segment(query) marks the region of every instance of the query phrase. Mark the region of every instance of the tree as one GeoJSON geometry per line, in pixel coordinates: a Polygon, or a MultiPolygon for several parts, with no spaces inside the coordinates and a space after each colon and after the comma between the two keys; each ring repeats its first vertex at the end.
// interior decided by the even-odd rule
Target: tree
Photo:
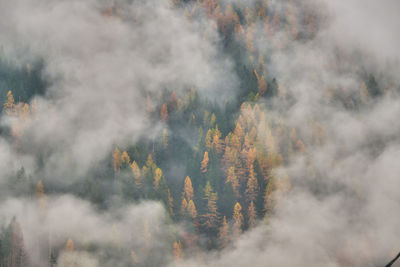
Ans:
{"type": "Polygon", "coordinates": [[[46,197],[44,187],[42,181],[43,180],[39,180],[36,187],[36,196],[39,202],[39,204],[41,208],[45,208],[46,206],[46,197]]]}
{"type": "Polygon", "coordinates": [[[168,108],[166,104],[164,103],[161,108],[160,115],[160,119],[165,123],[167,123],[168,119],[168,108]]]}
{"type": "Polygon", "coordinates": [[[7,100],[4,104],[3,109],[6,111],[7,115],[14,115],[15,113],[15,103],[13,95],[11,91],[9,90],[7,94],[7,100]]]}
{"type": "Polygon", "coordinates": [[[184,182],[184,190],[185,196],[188,201],[192,200],[194,196],[194,193],[191,180],[189,176],[187,176],[184,182]]]}
{"type": "Polygon", "coordinates": [[[248,211],[248,224],[249,228],[253,228],[255,226],[256,222],[257,215],[255,207],[254,202],[252,201],[249,206],[248,211]]]}
{"type": "Polygon", "coordinates": [[[192,219],[195,219],[197,216],[197,211],[194,203],[192,199],[191,199],[188,204],[188,205],[187,209],[188,213],[192,219]]]}
{"type": "Polygon", "coordinates": [[[234,207],[233,220],[234,220],[233,229],[234,236],[237,237],[241,234],[242,230],[243,220],[243,216],[241,212],[242,208],[240,204],[237,202],[234,207]]]}
{"type": "Polygon", "coordinates": [[[218,236],[218,240],[221,248],[223,248],[227,247],[230,241],[229,234],[229,225],[226,220],[226,216],[224,216],[223,219],[222,225],[220,228],[219,234],[218,236]]]}
{"type": "Polygon", "coordinates": [[[232,184],[232,188],[235,194],[236,199],[237,198],[240,198],[239,188],[240,186],[238,179],[235,173],[235,168],[234,166],[230,166],[228,170],[228,175],[226,181],[226,183],[230,183],[229,182],[232,184]]]}
{"type": "Polygon", "coordinates": [[[69,238],[66,243],[65,248],[66,251],[70,251],[71,252],[75,250],[75,246],[73,240],[70,238],[69,238]]]}
{"type": "Polygon", "coordinates": [[[185,215],[188,205],[186,198],[182,196],[181,209],[181,213],[182,217],[185,216],[185,215]]]}
{"type": "Polygon", "coordinates": [[[154,190],[157,191],[159,187],[159,183],[161,179],[163,174],[162,175],[162,170],[159,168],[158,167],[155,171],[154,176],[154,181],[153,186],[154,184],[154,190]]]}
{"type": "Polygon", "coordinates": [[[119,149],[117,148],[115,148],[112,156],[113,158],[113,164],[114,170],[115,172],[119,172],[119,171],[121,167],[122,162],[121,159],[121,153],[119,149]]]}
{"type": "Polygon", "coordinates": [[[141,173],[140,169],[137,164],[136,161],[133,161],[131,165],[131,168],[135,183],[138,188],[142,187],[141,186],[141,173]]]}
{"type": "Polygon", "coordinates": [[[121,163],[121,166],[125,167],[129,166],[130,162],[130,158],[127,152],[125,151],[123,151],[123,152],[120,159],[121,163]]]}
{"type": "Polygon", "coordinates": [[[168,189],[168,205],[171,217],[172,216],[174,216],[174,213],[173,209],[174,205],[173,202],[173,198],[171,194],[170,189],[168,189]]]}
{"type": "Polygon", "coordinates": [[[165,127],[163,130],[162,141],[163,147],[165,150],[168,146],[168,131],[165,127]]]}
{"type": "Polygon", "coordinates": [[[182,245],[180,241],[175,241],[173,244],[173,251],[174,257],[176,261],[181,261],[183,256],[182,251],[182,245]]]}
{"type": "Polygon", "coordinates": [[[208,153],[206,150],[204,153],[203,161],[202,159],[200,170],[201,169],[202,172],[205,173],[207,172],[207,169],[209,161],[208,153]]]}
{"type": "Polygon", "coordinates": [[[246,194],[247,200],[249,203],[255,201],[256,198],[258,193],[258,184],[257,179],[254,172],[254,167],[255,166],[251,165],[248,182],[247,183],[246,194]]]}

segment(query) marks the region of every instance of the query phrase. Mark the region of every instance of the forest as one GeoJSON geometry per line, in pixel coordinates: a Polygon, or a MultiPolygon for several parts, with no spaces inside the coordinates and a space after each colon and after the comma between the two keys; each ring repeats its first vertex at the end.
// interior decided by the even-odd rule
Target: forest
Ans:
{"type": "Polygon", "coordinates": [[[384,266],[399,253],[400,164],[400,104],[399,3],[394,0],[375,1],[277,0],[70,0],[0,1],[0,204],[0,267],[194,266],[384,266]]]}

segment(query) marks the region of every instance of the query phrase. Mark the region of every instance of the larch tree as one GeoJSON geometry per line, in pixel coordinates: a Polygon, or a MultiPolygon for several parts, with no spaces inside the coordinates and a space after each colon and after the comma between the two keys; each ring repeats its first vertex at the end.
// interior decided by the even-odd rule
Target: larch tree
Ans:
{"type": "Polygon", "coordinates": [[[124,152],[121,155],[120,162],[121,160],[121,167],[125,167],[124,168],[128,166],[129,166],[130,162],[130,158],[127,152],[126,151],[122,151],[124,152]]]}
{"type": "Polygon", "coordinates": [[[236,238],[242,233],[243,217],[242,213],[242,209],[241,205],[237,202],[234,207],[233,218],[234,222],[233,227],[233,233],[236,238]]]}
{"type": "Polygon", "coordinates": [[[188,205],[187,209],[188,213],[192,219],[195,219],[197,216],[197,211],[194,203],[192,199],[191,199],[188,204],[188,205]]]}
{"type": "Polygon", "coordinates": [[[170,214],[173,218],[174,214],[173,207],[174,207],[172,194],[171,193],[169,188],[168,191],[168,205],[170,213],[170,214]]]}
{"type": "Polygon", "coordinates": [[[4,104],[3,108],[6,112],[7,115],[14,115],[15,113],[15,103],[13,95],[11,91],[8,91],[7,96],[7,100],[4,104]]]}
{"type": "Polygon", "coordinates": [[[115,172],[119,172],[119,171],[121,167],[122,162],[121,159],[121,153],[119,149],[117,148],[115,148],[112,156],[113,160],[113,167],[115,172]]]}
{"type": "Polygon", "coordinates": [[[158,167],[155,171],[154,176],[154,183],[153,181],[154,190],[157,191],[159,187],[159,184],[163,174],[161,169],[159,168],[158,167]]]}
{"type": "Polygon", "coordinates": [[[165,123],[167,123],[168,119],[168,108],[166,104],[164,103],[161,108],[160,113],[160,119],[165,123]]]}
{"type": "Polygon", "coordinates": [[[182,217],[184,217],[186,213],[188,205],[186,198],[183,196],[182,195],[181,208],[181,213],[182,217]]]}
{"type": "Polygon", "coordinates": [[[75,250],[75,246],[73,240],[70,238],[69,238],[66,243],[65,248],[65,250],[71,252],[75,250]]]}
{"type": "Polygon", "coordinates": [[[207,169],[209,161],[208,153],[206,150],[204,153],[203,161],[202,159],[200,170],[201,169],[202,172],[205,173],[207,172],[207,169]]]}
{"type": "Polygon", "coordinates": [[[173,244],[173,252],[175,260],[179,262],[180,261],[182,261],[183,256],[182,249],[182,245],[180,241],[175,241],[173,244]]]}
{"type": "Polygon", "coordinates": [[[39,205],[41,208],[45,208],[46,206],[46,196],[44,188],[42,181],[43,180],[39,180],[36,187],[36,196],[38,200],[39,204],[39,205]]]}
{"type": "Polygon", "coordinates": [[[141,180],[141,173],[140,169],[137,164],[136,161],[133,161],[131,165],[131,168],[133,176],[135,183],[138,188],[141,188],[142,183],[141,180]]]}
{"type": "Polygon", "coordinates": [[[187,176],[184,182],[184,190],[185,196],[188,202],[194,198],[194,193],[191,180],[189,176],[187,176]]]}
{"type": "Polygon", "coordinates": [[[248,209],[248,226],[249,228],[253,228],[256,224],[257,214],[255,207],[254,202],[252,201],[249,206],[248,209]]]}
{"type": "Polygon", "coordinates": [[[226,183],[231,183],[233,191],[234,191],[235,195],[236,198],[240,198],[240,191],[239,193],[240,185],[238,179],[235,173],[235,168],[234,166],[230,166],[228,170],[228,175],[226,181],[226,183]]]}
{"type": "Polygon", "coordinates": [[[252,165],[250,169],[249,178],[247,183],[246,194],[246,198],[249,203],[255,201],[258,193],[258,183],[254,170],[254,166],[252,165]]]}
{"type": "Polygon", "coordinates": [[[229,224],[227,223],[226,216],[224,216],[223,219],[223,221],[219,231],[218,240],[219,244],[221,248],[224,248],[228,246],[230,241],[229,234],[229,224]]]}

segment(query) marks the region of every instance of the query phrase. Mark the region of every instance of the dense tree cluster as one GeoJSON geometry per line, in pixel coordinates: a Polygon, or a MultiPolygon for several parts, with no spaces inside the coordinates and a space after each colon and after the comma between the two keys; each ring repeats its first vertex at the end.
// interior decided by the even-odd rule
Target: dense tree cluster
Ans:
{"type": "MultiPolygon", "coordinates": [[[[273,213],[280,197],[290,193],[291,184],[290,177],[279,168],[290,163],[296,153],[308,158],[308,147],[323,144],[328,134],[321,122],[311,120],[308,126],[313,138],[305,137],[296,129],[283,124],[281,118],[271,112],[271,99],[279,99],[282,110],[291,105],[293,97],[277,79],[268,73],[268,57],[257,47],[264,42],[270,43],[274,51],[285,49],[292,41],[312,38],[317,30],[315,14],[302,13],[290,0],[284,11],[270,8],[267,1],[257,0],[254,5],[229,4],[230,1],[204,0],[191,1],[173,0],[171,8],[184,8],[189,20],[204,12],[214,22],[223,41],[225,52],[232,55],[241,86],[238,96],[221,104],[204,97],[194,88],[188,88],[183,94],[175,92],[172,88],[162,89],[156,94],[147,93],[146,102],[146,113],[149,119],[163,128],[155,139],[144,137],[138,142],[124,147],[117,144],[100,166],[70,188],[71,193],[90,200],[101,209],[107,207],[107,201],[117,194],[126,202],[138,202],[145,199],[162,201],[169,214],[170,222],[182,225],[183,233],[175,234],[171,240],[171,252],[178,262],[184,258],[186,249],[200,246],[209,249],[221,249],[226,247],[243,232],[261,223],[273,213]],[[293,39],[275,38],[282,31],[293,39]]],[[[0,91],[3,102],[3,115],[18,119],[4,133],[14,140],[17,147],[22,138],[23,126],[37,114],[37,105],[35,101],[28,103],[31,96],[43,92],[44,84],[28,65],[25,70],[18,69],[5,76],[5,65],[0,63],[0,77],[6,76],[12,90],[3,91],[4,84],[0,83],[0,91]],[[22,85],[16,84],[14,75],[27,82],[22,85]],[[31,91],[20,91],[27,84],[33,84],[31,91]]],[[[29,266],[29,256],[24,247],[23,236],[17,218],[2,227],[0,238],[0,266],[29,266]]],[[[373,76],[361,73],[362,81],[359,92],[348,92],[345,87],[338,90],[326,89],[326,101],[336,101],[346,108],[357,108],[383,93],[390,94],[390,86],[382,91],[373,76]]],[[[26,189],[15,189],[16,193],[24,192],[36,199],[41,209],[46,209],[46,187],[54,195],[60,189],[53,186],[47,177],[26,177],[23,170],[15,176],[26,189]]],[[[49,248],[49,261],[53,264],[57,255],[64,251],[72,252],[79,245],[69,238],[64,248],[49,248]]],[[[138,251],[130,248],[125,251],[131,259],[131,266],[141,266],[141,253],[149,253],[149,245],[144,244],[144,250],[138,251]]],[[[105,15],[111,16],[122,11],[115,6],[105,11],[105,15]]],[[[343,58],[338,57],[334,62],[328,62],[337,69],[343,58]]],[[[309,170],[311,177],[315,171],[310,161],[309,170]]],[[[146,242],[151,242],[151,235],[147,233],[146,242]]],[[[286,116],[283,110],[280,116],[286,116]]]]}

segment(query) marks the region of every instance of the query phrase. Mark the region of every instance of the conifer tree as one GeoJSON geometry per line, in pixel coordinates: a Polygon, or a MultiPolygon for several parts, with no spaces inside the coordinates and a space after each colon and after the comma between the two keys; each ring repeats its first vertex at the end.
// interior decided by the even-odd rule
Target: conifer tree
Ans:
{"type": "Polygon", "coordinates": [[[241,205],[237,202],[234,207],[233,220],[234,220],[233,229],[233,233],[236,238],[241,234],[242,230],[243,220],[242,209],[241,205]]]}
{"type": "Polygon", "coordinates": [[[7,115],[14,115],[15,113],[15,103],[13,95],[11,91],[9,90],[7,94],[7,100],[4,104],[3,108],[6,112],[7,115]]]}
{"type": "Polygon", "coordinates": [[[141,173],[140,169],[137,164],[136,161],[133,161],[131,165],[131,168],[133,176],[135,183],[138,188],[141,188],[142,183],[141,182],[141,173]]]}
{"type": "Polygon", "coordinates": [[[184,182],[184,190],[185,196],[187,200],[188,201],[192,200],[194,196],[194,193],[191,180],[189,176],[187,176],[184,182]]]}
{"type": "Polygon", "coordinates": [[[127,152],[125,151],[123,151],[123,152],[120,159],[121,163],[121,166],[125,167],[129,166],[130,162],[130,158],[127,152]]]}
{"type": "Polygon", "coordinates": [[[191,199],[188,204],[188,205],[187,209],[188,213],[192,219],[195,219],[197,216],[197,211],[194,203],[192,199],[191,199]]]}
{"type": "Polygon", "coordinates": [[[249,228],[253,228],[254,227],[256,223],[256,219],[257,215],[255,207],[254,202],[252,201],[249,206],[248,211],[248,226],[249,228]]]}
{"type": "Polygon", "coordinates": [[[39,202],[39,206],[42,208],[45,208],[46,206],[46,197],[44,187],[42,181],[43,180],[39,180],[36,187],[36,196],[39,202]]]}
{"type": "Polygon", "coordinates": [[[249,203],[255,201],[256,198],[258,193],[258,184],[256,176],[255,177],[254,167],[255,166],[251,165],[248,182],[247,183],[246,194],[246,198],[249,203]]]}
{"type": "Polygon", "coordinates": [[[168,205],[170,213],[170,214],[173,218],[174,214],[173,207],[174,207],[173,200],[173,198],[171,194],[170,189],[168,189],[168,205]]]}
{"type": "Polygon", "coordinates": [[[162,170],[159,168],[158,167],[155,171],[154,176],[154,183],[153,181],[154,190],[157,191],[159,187],[159,184],[163,174],[162,175],[162,170]]]}
{"type": "Polygon", "coordinates": [[[121,153],[119,149],[117,148],[116,147],[113,153],[113,164],[114,170],[115,172],[119,172],[119,171],[121,167],[122,162],[121,159],[121,153]]]}
{"type": "Polygon", "coordinates": [[[164,103],[161,108],[160,115],[160,119],[165,123],[167,123],[168,119],[168,108],[166,104],[164,103]]]}
{"type": "Polygon", "coordinates": [[[223,248],[227,247],[230,241],[229,234],[229,225],[226,220],[226,216],[224,216],[223,219],[223,221],[219,231],[218,240],[219,243],[221,248],[223,248]]]}
{"type": "Polygon", "coordinates": [[[200,170],[201,169],[202,172],[205,173],[207,172],[207,169],[209,161],[208,153],[206,150],[204,153],[203,161],[202,159],[200,170]]]}
{"type": "Polygon", "coordinates": [[[179,262],[180,261],[182,260],[183,256],[182,249],[182,245],[180,241],[175,241],[173,244],[173,252],[175,260],[179,262]]]}

